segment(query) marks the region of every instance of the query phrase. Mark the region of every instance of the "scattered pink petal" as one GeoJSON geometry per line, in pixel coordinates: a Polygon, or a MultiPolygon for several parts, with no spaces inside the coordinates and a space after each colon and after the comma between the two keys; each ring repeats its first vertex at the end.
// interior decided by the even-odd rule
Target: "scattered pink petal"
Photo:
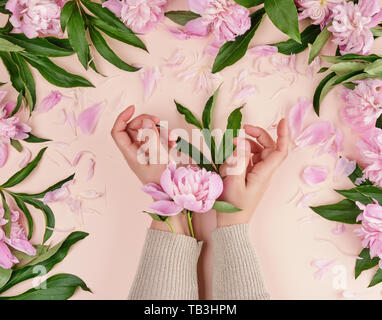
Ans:
{"type": "Polygon", "coordinates": [[[70,195],[70,191],[68,187],[69,185],[73,184],[73,183],[72,179],[71,181],[67,182],[60,188],[46,193],[43,199],[43,203],[46,204],[54,202],[58,202],[66,200],[70,195]]]}
{"type": "Polygon", "coordinates": [[[356,161],[352,160],[349,160],[345,157],[341,157],[341,158],[337,160],[336,167],[335,166],[334,176],[337,178],[348,177],[356,168],[356,161]]]}
{"type": "Polygon", "coordinates": [[[190,38],[190,34],[189,36],[187,33],[180,29],[175,27],[167,27],[167,30],[176,38],[180,40],[185,40],[190,38]]]}
{"type": "Polygon", "coordinates": [[[36,111],[43,113],[47,112],[50,110],[60,102],[63,96],[59,91],[52,91],[48,96],[44,98],[40,104],[36,107],[36,111]]]}
{"type": "Polygon", "coordinates": [[[19,165],[20,168],[23,168],[30,162],[31,158],[32,155],[30,150],[28,148],[24,147],[25,152],[25,156],[22,160],[19,165]]]}
{"type": "Polygon", "coordinates": [[[255,46],[249,49],[248,50],[249,53],[263,57],[271,56],[277,53],[278,53],[278,48],[274,46],[264,45],[257,45],[259,46],[255,46]]]}
{"type": "Polygon", "coordinates": [[[299,100],[299,101],[295,106],[291,108],[288,119],[291,135],[294,140],[298,135],[300,135],[303,128],[303,123],[307,113],[313,108],[313,104],[311,102],[304,98],[303,98],[299,100]]]}
{"type": "Polygon", "coordinates": [[[182,53],[181,49],[177,49],[171,57],[165,60],[167,68],[168,67],[177,67],[181,65],[184,62],[185,58],[183,54],[182,53]]]}
{"type": "Polygon", "coordinates": [[[297,73],[296,66],[296,54],[292,54],[291,56],[290,54],[289,63],[289,67],[291,71],[297,73]]]}
{"type": "Polygon", "coordinates": [[[255,94],[256,92],[256,90],[254,86],[250,85],[246,85],[237,93],[235,94],[234,98],[234,102],[237,103],[242,103],[246,102],[247,98],[255,94]]]}
{"type": "Polygon", "coordinates": [[[76,134],[76,125],[77,123],[76,116],[73,110],[71,110],[67,115],[67,119],[66,119],[69,125],[76,134]]]}
{"type": "Polygon", "coordinates": [[[314,123],[308,127],[299,135],[295,141],[296,144],[301,147],[310,146],[321,144],[325,142],[334,131],[334,127],[331,122],[327,121],[322,121],[314,123]]]}
{"type": "Polygon", "coordinates": [[[80,213],[81,215],[82,207],[82,201],[80,199],[72,198],[74,197],[70,197],[66,199],[66,202],[72,212],[79,215],[80,213]]]}
{"type": "Polygon", "coordinates": [[[318,271],[315,272],[314,277],[314,278],[318,280],[322,280],[327,273],[330,269],[330,267],[334,264],[335,260],[333,259],[321,259],[319,260],[313,260],[311,263],[312,266],[318,268],[318,271]]]}
{"type": "Polygon", "coordinates": [[[92,134],[96,126],[102,111],[103,107],[103,103],[97,103],[83,111],[79,116],[77,122],[77,124],[81,130],[83,134],[89,135],[92,134]]]}
{"type": "Polygon", "coordinates": [[[98,192],[94,190],[88,190],[80,193],[79,196],[84,199],[91,200],[99,198],[103,196],[103,194],[98,192]]]}
{"type": "Polygon", "coordinates": [[[327,168],[319,166],[309,166],[304,169],[302,173],[302,178],[307,185],[313,186],[320,183],[324,182],[327,178],[328,174],[329,173],[327,168]]]}
{"type": "Polygon", "coordinates": [[[312,192],[310,193],[304,194],[301,198],[297,205],[298,208],[302,207],[303,208],[308,208],[310,205],[310,200],[314,198],[318,193],[319,192],[312,192]]]}
{"type": "Polygon", "coordinates": [[[158,66],[145,69],[141,69],[140,74],[144,89],[144,98],[146,102],[152,95],[159,82],[162,78],[162,75],[158,66]]]}
{"type": "Polygon", "coordinates": [[[8,157],[8,144],[1,142],[0,143],[0,168],[4,166],[7,161],[8,157]]]}
{"type": "Polygon", "coordinates": [[[88,181],[93,178],[95,170],[95,164],[96,164],[94,159],[90,159],[89,162],[88,174],[87,179],[88,181]]]}
{"type": "Polygon", "coordinates": [[[337,223],[336,226],[336,228],[332,230],[332,233],[335,235],[339,235],[345,232],[345,225],[342,223],[337,223]]]}
{"type": "Polygon", "coordinates": [[[94,156],[94,154],[92,152],[88,151],[81,151],[79,152],[78,152],[73,160],[72,165],[73,167],[77,166],[83,155],[88,154],[90,154],[94,156]]]}

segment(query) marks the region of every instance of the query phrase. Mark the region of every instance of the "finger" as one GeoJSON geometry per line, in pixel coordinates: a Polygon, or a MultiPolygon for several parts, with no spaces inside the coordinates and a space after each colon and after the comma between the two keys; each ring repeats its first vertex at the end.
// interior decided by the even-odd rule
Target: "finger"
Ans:
{"type": "Polygon", "coordinates": [[[116,120],[112,129],[112,134],[114,134],[120,132],[125,131],[127,127],[127,123],[131,118],[133,115],[135,111],[135,106],[132,105],[127,108],[121,113],[119,115],[116,120]]]}
{"type": "Polygon", "coordinates": [[[134,113],[134,106],[130,106],[118,116],[112,129],[111,134],[114,140],[121,151],[126,155],[126,152],[131,149],[134,151],[132,140],[131,138],[126,131],[127,123],[130,120],[134,113]]]}
{"type": "Polygon", "coordinates": [[[148,119],[155,123],[156,124],[160,122],[160,120],[158,117],[151,115],[145,114],[141,114],[132,120],[128,125],[128,129],[131,130],[137,130],[141,129],[144,121],[144,119],[148,119]]]}
{"type": "Polygon", "coordinates": [[[277,128],[277,134],[278,136],[276,146],[276,150],[281,151],[279,152],[287,153],[288,151],[289,144],[290,140],[289,127],[286,119],[285,118],[281,120],[280,121],[277,128]]]}
{"type": "Polygon", "coordinates": [[[256,139],[260,145],[264,147],[264,149],[274,149],[275,147],[275,143],[274,141],[267,131],[260,127],[256,127],[251,125],[245,125],[244,127],[246,134],[256,139]]]}

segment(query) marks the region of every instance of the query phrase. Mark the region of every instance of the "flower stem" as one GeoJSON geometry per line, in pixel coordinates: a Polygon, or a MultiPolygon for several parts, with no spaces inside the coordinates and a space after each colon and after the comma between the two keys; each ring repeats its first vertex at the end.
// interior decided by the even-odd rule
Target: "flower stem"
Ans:
{"type": "Polygon", "coordinates": [[[175,231],[172,225],[169,221],[168,216],[165,220],[165,221],[170,228],[173,234],[174,233],[175,235],[175,231]]]}
{"type": "Polygon", "coordinates": [[[192,217],[192,212],[187,210],[187,215],[189,227],[190,232],[192,237],[195,238],[194,231],[193,232],[192,217]]]}

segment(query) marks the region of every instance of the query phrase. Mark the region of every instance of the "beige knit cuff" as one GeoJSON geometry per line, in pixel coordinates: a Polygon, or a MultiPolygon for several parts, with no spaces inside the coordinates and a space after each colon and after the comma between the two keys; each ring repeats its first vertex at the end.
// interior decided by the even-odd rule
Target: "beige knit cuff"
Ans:
{"type": "Polygon", "coordinates": [[[260,300],[269,299],[269,295],[266,289],[260,268],[257,259],[254,248],[250,240],[249,225],[245,224],[239,224],[214,230],[212,234],[214,253],[213,284],[213,298],[221,300],[260,300]]]}
{"type": "Polygon", "coordinates": [[[157,300],[161,299],[168,300],[198,300],[197,263],[201,249],[202,243],[191,237],[167,232],[149,229],[146,238],[141,258],[136,276],[130,291],[128,299],[133,300],[157,300]]]}

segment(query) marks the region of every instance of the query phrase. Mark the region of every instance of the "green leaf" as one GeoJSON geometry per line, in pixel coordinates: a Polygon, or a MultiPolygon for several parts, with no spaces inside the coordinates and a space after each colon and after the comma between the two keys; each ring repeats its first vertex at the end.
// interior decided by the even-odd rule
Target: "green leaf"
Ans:
{"type": "Polygon", "coordinates": [[[376,127],[382,129],[382,115],[380,117],[379,115],[379,119],[378,117],[376,124],[376,127]]]}
{"type": "Polygon", "coordinates": [[[17,66],[12,59],[9,53],[3,52],[0,51],[0,57],[10,76],[10,79],[13,86],[18,92],[23,92],[24,90],[24,84],[19,74],[19,71],[17,66]]]}
{"type": "Polygon", "coordinates": [[[0,193],[2,201],[2,206],[4,210],[4,214],[3,218],[8,221],[5,225],[2,226],[2,228],[5,234],[5,236],[9,238],[10,236],[12,221],[11,216],[11,212],[9,207],[6,201],[5,195],[4,195],[3,191],[0,190],[0,193]]]}
{"type": "Polygon", "coordinates": [[[23,148],[20,142],[18,141],[20,140],[11,139],[10,142],[11,146],[15,148],[18,152],[20,152],[24,149],[23,148]]]}
{"type": "Polygon", "coordinates": [[[14,44],[22,47],[28,52],[34,55],[40,56],[53,57],[60,57],[69,56],[74,53],[72,49],[68,49],[60,47],[50,42],[45,38],[35,38],[31,39],[27,38],[24,34],[13,34],[5,36],[1,36],[14,44]]]}
{"type": "Polygon", "coordinates": [[[221,164],[225,162],[228,157],[232,154],[235,148],[233,142],[233,138],[236,138],[241,127],[242,116],[241,109],[244,107],[240,107],[232,111],[228,118],[227,123],[226,129],[219,147],[218,152],[216,163],[221,164]]]}
{"type": "Polygon", "coordinates": [[[24,214],[26,218],[28,226],[28,240],[30,240],[33,234],[34,227],[34,223],[33,218],[29,210],[25,204],[23,200],[13,194],[11,194],[16,203],[16,204],[18,207],[24,214]]]}
{"type": "Polygon", "coordinates": [[[60,48],[65,49],[74,53],[73,49],[70,44],[69,40],[66,38],[44,37],[46,38],[43,39],[45,39],[56,46],[60,48]]]}
{"type": "Polygon", "coordinates": [[[352,188],[354,189],[344,190],[335,190],[335,191],[343,196],[348,199],[354,201],[358,201],[366,205],[367,204],[373,203],[372,199],[371,198],[364,195],[359,191],[358,192],[358,188],[352,188]]]}
{"type": "Polygon", "coordinates": [[[369,287],[369,288],[374,286],[382,282],[382,269],[378,269],[376,273],[373,278],[368,287],[369,287]]]}
{"type": "Polygon", "coordinates": [[[366,270],[368,270],[378,265],[379,261],[378,257],[371,259],[370,254],[370,249],[366,248],[364,249],[363,249],[359,255],[359,258],[362,258],[360,259],[356,259],[355,272],[355,278],[357,279],[362,272],[366,270]]]}
{"type": "Polygon", "coordinates": [[[73,174],[68,177],[62,180],[51,186],[45,190],[39,193],[35,194],[17,193],[12,193],[15,195],[19,197],[26,197],[35,198],[39,199],[44,197],[46,194],[47,193],[61,188],[65,183],[70,181],[74,179],[75,174],[73,174]]]}
{"type": "Polygon", "coordinates": [[[324,218],[333,221],[341,222],[349,224],[356,224],[356,219],[361,212],[357,205],[352,201],[346,199],[339,202],[335,204],[315,207],[311,207],[312,210],[324,218]]]}
{"type": "Polygon", "coordinates": [[[76,5],[75,1],[68,1],[64,6],[61,11],[60,18],[60,23],[62,31],[64,32],[67,26],[69,20],[76,6],[76,5]]]}
{"type": "Polygon", "coordinates": [[[13,43],[3,38],[3,37],[1,34],[0,41],[0,51],[11,52],[23,51],[24,49],[24,48],[13,43]]]}
{"type": "Polygon", "coordinates": [[[323,73],[329,70],[329,68],[327,67],[323,67],[316,73],[323,73]]]}
{"type": "MultiPolygon", "coordinates": [[[[15,107],[10,114],[9,117],[12,117],[13,116],[19,111],[23,101],[23,92],[19,92],[17,99],[16,105],[15,107]]],[[[21,147],[22,149],[22,146],[21,147]]]]}
{"type": "Polygon", "coordinates": [[[329,39],[331,35],[331,34],[328,30],[328,28],[330,24],[328,24],[320,33],[317,37],[315,41],[314,41],[309,54],[309,58],[308,62],[310,65],[317,56],[318,56],[322,49],[329,39]]]}
{"type": "Polygon", "coordinates": [[[337,76],[336,75],[333,71],[332,73],[328,74],[320,83],[316,89],[313,100],[314,109],[317,115],[319,115],[320,111],[320,105],[322,100],[326,94],[328,92],[326,88],[328,88],[334,80],[332,79],[337,76]]]}
{"type": "Polygon", "coordinates": [[[13,271],[12,269],[3,269],[1,266],[0,269],[0,289],[6,284],[11,276],[11,275],[13,271]]]}
{"type": "Polygon", "coordinates": [[[378,187],[370,185],[363,185],[365,186],[360,186],[356,188],[358,192],[359,192],[366,196],[376,200],[377,201],[381,204],[382,204],[382,189],[378,187]]]}
{"type": "Polygon", "coordinates": [[[151,216],[152,219],[156,221],[162,222],[166,220],[168,218],[165,216],[161,216],[157,214],[152,213],[144,211],[144,213],[146,213],[151,216]]]}
{"type": "Polygon", "coordinates": [[[342,84],[343,86],[351,90],[353,90],[358,86],[354,83],[350,82],[346,82],[342,84]]]}
{"type": "Polygon", "coordinates": [[[322,59],[327,62],[332,63],[336,63],[340,61],[358,61],[373,62],[377,60],[382,58],[382,56],[374,55],[376,54],[367,55],[349,54],[345,54],[347,55],[339,56],[322,56],[322,59]]]}
{"type": "Polygon", "coordinates": [[[84,20],[78,7],[79,6],[75,6],[69,19],[67,23],[67,27],[68,37],[70,43],[72,47],[77,54],[79,61],[87,71],[88,67],[89,45],[87,40],[84,20]]]}
{"type": "Polygon", "coordinates": [[[69,250],[74,244],[88,236],[88,233],[82,232],[72,232],[63,242],[57,251],[51,256],[45,260],[33,265],[23,267],[14,271],[9,281],[4,287],[0,289],[0,293],[4,292],[15,285],[21,282],[39,275],[34,272],[36,266],[41,266],[39,267],[45,268],[47,273],[57,264],[63,260],[66,256],[69,250]]]}
{"type": "Polygon", "coordinates": [[[382,59],[378,59],[380,60],[377,60],[368,65],[364,68],[364,71],[369,74],[375,76],[379,76],[382,72],[382,59]]]}
{"type": "Polygon", "coordinates": [[[204,154],[200,152],[197,148],[185,140],[183,138],[179,137],[176,142],[177,143],[176,148],[179,151],[191,157],[196,163],[200,168],[204,168],[208,171],[216,171],[210,161],[206,158],[204,154]]]}
{"type": "MultiPolygon", "coordinates": [[[[349,179],[355,184],[356,180],[363,177],[363,173],[361,168],[360,168],[358,164],[357,163],[356,169],[349,175],[349,179]]],[[[372,185],[373,183],[371,181],[367,180],[360,184],[363,185],[372,185]]]]}
{"type": "Polygon", "coordinates": [[[199,120],[195,117],[191,111],[174,100],[174,102],[176,105],[177,111],[181,114],[185,116],[185,118],[186,122],[195,126],[200,129],[202,129],[202,126],[199,120]]]}
{"type": "Polygon", "coordinates": [[[321,31],[320,26],[314,25],[309,25],[301,34],[301,44],[296,41],[292,39],[290,39],[286,41],[273,44],[272,45],[277,47],[280,54],[281,53],[286,55],[297,54],[303,52],[304,50],[308,48],[308,44],[310,43],[314,43],[315,39],[317,38],[321,31]]]}
{"type": "Polygon", "coordinates": [[[28,204],[31,205],[37,209],[39,209],[44,215],[46,226],[46,227],[43,239],[43,243],[44,243],[51,237],[53,233],[53,229],[55,226],[55,219],[54,214],[49,206],[45,205],[42,201],[36,199],[25,197],[21,199],[28,204]]]}
{"type": "Polygon", "coordinates": [[[223,213],[234,213],[242,210],[227,202],[223,201],[215,201],[215,202],[212,208],[217,211],[223,213]]]}
{"type": "Polygon", "coordinates": [[[15,250],[12,251],[12,254],[20,261],[13,268],[14,270],[19,269],[30,263],[36,259],[40,256],[45,254],[49,249],[49,245],[34,245],[34,246],[36,250],[36,254],[33,256],[27,254],[23,252],[15,250]]]}
{"type": "Polygon", "coordinates": [[[226,42],[220,49],[215,59],[212,69],[212,73],[218,72],[222,70],[226,67],[232,65],[242,58],[245,54],[248,48],[249,44],[260,24],[265,14],[264,7],[255,12],[251,17],[251,26],[249,30],[242,35],[235,37],[237,38],[233,41],[226,42]]]}
{"type": "Polygon", "coordinates": [[[298,14],[296,6],[293,0],[265,0],[264,3],[265,10],[267,14],[275,26],[284,33],[290,36],[291,38],[301,44],[301,36],[299,30],[298,18],[298,14]]]}
{"type": "Polygon", "coordinates": [[[334,72],[338,75],[345,75],[356,71],[360,71],[364,69],[367,65],[367,64],[363,62],[358,62],[348,61],[346,62],[340,62],[333,65],[329,68],[330,70],[334,72]]]}
{"type": "Polygon", "coordinates": [[[96,24],[96,26],[110,36],[116,39],[124,42],[128,44],[142,49],[147,51],[145,44],[136,36],[134,32],[130,29],[123,23],[110,11],[107,8],[103,8],[102,5],[88,0],[81,0],[81,2],[89,11],[95,15],[99,19],[88,19],[92,22],[96,24]]]}
{"type": "Polygon", "coordinates": [[[47,148],[42,148],[39,152],[37,156],[26,166],[22,169],[16,173],[3,184],[0,186],[3,188],[9,188],[14,186],[18,184],[24,180],[24,179],[30,175],[30,174],[36,167],[39,163],[41,159],[47,148]]]}
{"type": "Polygon", "coordinates": [[[79,287],[86,291],[91,292],[91,290],[86,286],[85,282],[76,276],[69,274],[56,274],[40,284],[39,288],[34,288],[27,291],[21,294],[16,296],[0,297],[0,300],[66,300],[70,298],[75,292],[79,287]]]}
{"type": "Polygon", "coordinates": [[[377,38],[382,36],[382,29],[372,28],[370,30],[373,34],[374,37],[377,38]]]}
{"type": "Polygon", "coordinates": [[[30,133],[28,133],[29,137],[23,140],[24,141],[30,143],[40,143],[52,141],[50,139],[40,138],[30,133]]]}
{"type": "Polygon", "coordinates": [[[96,49],[100,54],[102,57],[115,66],[120,69],[126,71],[130,72],[134,72],[139,70],[139,68],[134,67],[126,63],[117,56],[111,49],[108,45],[107,43],[100,33],[95,28],[91,27],[89,27],[89,33],[92,41],[96,49]]]}
{"type": "Polygon", "coordinates": [[[37,69],[46,80],[52,84],[57,86],[66,88],[81,87],[95,87],[89,81],[84,78],[80,76],[69,73],[65,70],[59,67],[46,57],[39,57],[31,55],[26,53],[22,53],[27,62],[37,69]]]}
{"type": "Polygon", "coordinates": [[[186,23],[197,18],[201,17],[200,15],[191,11],[169,11],[165,13],[165,16],[174,22],[178,24],[183,26],[187,24],[186,23]]]}
{"type": "Polygon", "coordinates": [[[233,0],[237,3],[245,7],[250,8],[264,3],[264,0],[233,0]]]}

